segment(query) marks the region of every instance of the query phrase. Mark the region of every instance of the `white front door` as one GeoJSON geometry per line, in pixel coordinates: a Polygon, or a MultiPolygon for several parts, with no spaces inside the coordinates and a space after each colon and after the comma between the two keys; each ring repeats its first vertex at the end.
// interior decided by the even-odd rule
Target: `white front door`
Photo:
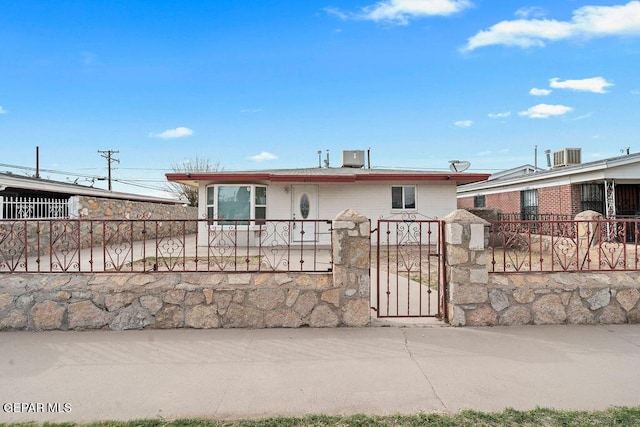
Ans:
{"type": "Polygon", "coordinates": [[[298,185],[293,186],[292,197],[292,217],[294,220],[292,224],[292,233],[294,241],[316,241],[318,237],[317,229],[318,225],[314,222],[305,222],[300,220],[314,220],[318,219],[318,187],[314,185],[298,185]]]}

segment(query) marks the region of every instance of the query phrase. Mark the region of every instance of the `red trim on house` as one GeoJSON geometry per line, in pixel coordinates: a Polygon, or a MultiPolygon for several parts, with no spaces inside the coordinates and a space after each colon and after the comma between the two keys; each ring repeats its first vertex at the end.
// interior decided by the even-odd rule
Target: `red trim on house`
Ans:
{"type": "Polygon", "coordinates": [[[226,182],[232,182],[237,183],[267,181],[271,182],[304,183],[344,183],[360,181],[453,181],[459,183],[468,183],[487,180],[490,174],[446,173],[387,173],[319,175],[313,174],[278,174],[259,172],[227,173],[208,173],[170,173],[165,175],[168,181],[210,181],[219,183],[226,182]]]}

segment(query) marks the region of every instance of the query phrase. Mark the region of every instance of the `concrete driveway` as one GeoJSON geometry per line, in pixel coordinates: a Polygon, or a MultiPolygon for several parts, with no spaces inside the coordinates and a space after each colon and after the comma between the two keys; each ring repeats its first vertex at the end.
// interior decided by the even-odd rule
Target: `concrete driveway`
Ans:
{"type": "Polygon", "coordinates": [[[337,329],[195,330],[167,330],[64,332],[0,332],[0,422],[124,420],[153,417],[191,417],[230,418],[314,414],[383,414],[456,411],[467,408],[493,412],[508,407],[528,409],[540,406],[567,409],[603,409],[613,405],[640,405],[640,325],[610,326],[544,326],[473,328],[436,327],[337,329]]]}

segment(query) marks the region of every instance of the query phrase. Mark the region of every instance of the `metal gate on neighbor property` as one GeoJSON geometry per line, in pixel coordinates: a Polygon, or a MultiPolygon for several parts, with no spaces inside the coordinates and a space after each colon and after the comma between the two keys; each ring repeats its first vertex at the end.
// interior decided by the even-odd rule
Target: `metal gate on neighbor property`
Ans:
{"type": "Polygon", "coordinates": [[[377,226],[372,232],[372,245],[375,245],[375,271],[371,275],[377,280],[372,297],[372,307],[376,312],[378,318],[390,318],[429,317],[443,319],[446,312],[445,284],[443,222],[439,220],[421,220],[411,216],[404,215],[401,219],[381,219],[377,221],[377,226]]]}

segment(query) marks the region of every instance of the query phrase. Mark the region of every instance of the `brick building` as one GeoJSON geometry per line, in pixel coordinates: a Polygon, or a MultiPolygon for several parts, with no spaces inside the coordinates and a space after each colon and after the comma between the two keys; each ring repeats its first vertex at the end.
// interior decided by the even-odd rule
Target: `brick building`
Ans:
{"type": "Polygon", "coordinates": [[[506,171],[493,175],[486,181],[459,186],[457,190],[458,207],[463,209],[492,208],[499,210],[506,219],[542,219],[548,218],[571,219],[578,213],[585,210],[595,210],[609,217],[633,217],[640,216],[640,152],[586,163],[580,162],[581,154],[579,149],[566,149],[553,153],[553,165],[547,152],[549,168],[545,170],[528,165],[506,171]]]}

